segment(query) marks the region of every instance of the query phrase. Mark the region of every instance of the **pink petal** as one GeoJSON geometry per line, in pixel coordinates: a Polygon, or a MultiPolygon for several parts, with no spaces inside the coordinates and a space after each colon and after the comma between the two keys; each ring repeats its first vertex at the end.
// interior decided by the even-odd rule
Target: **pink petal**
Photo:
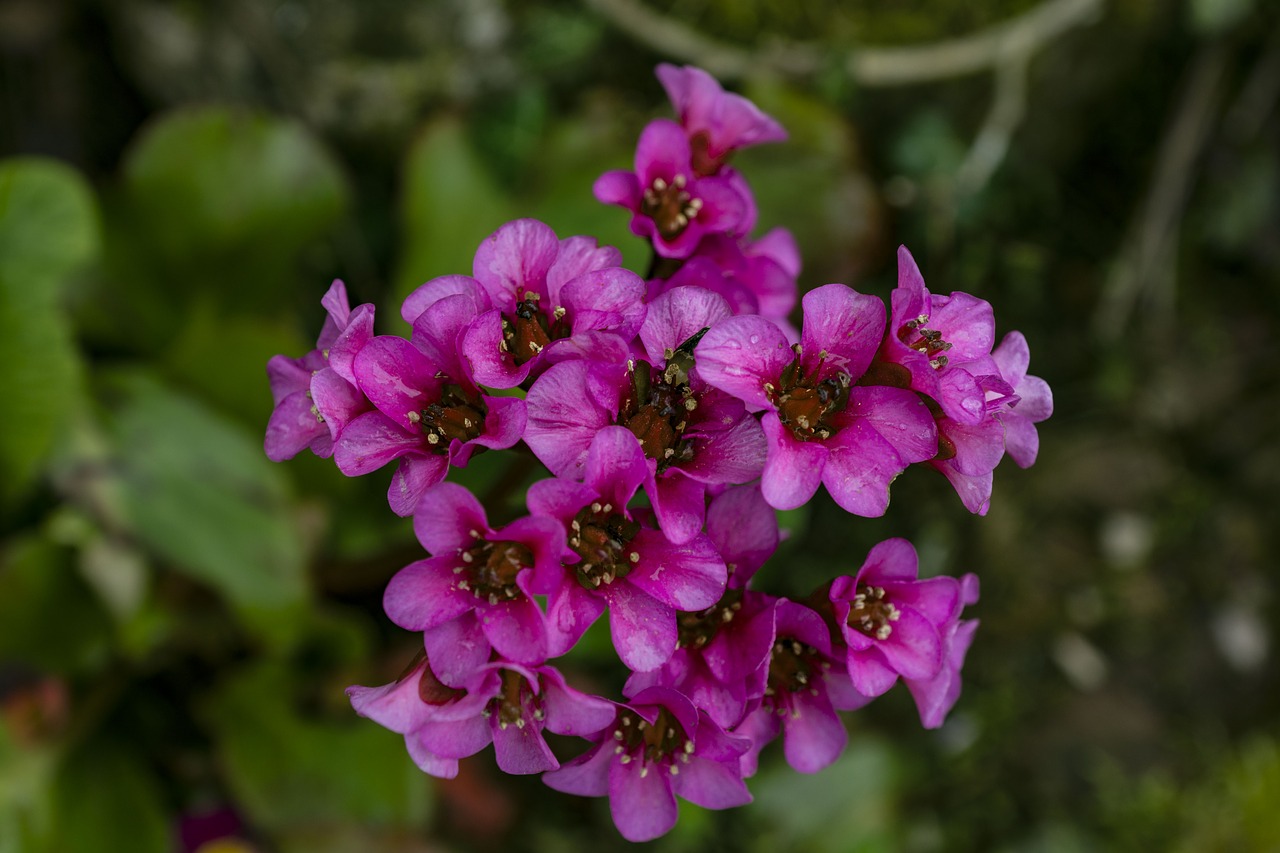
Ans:
{"type": "Polygon", "coordinates": [[[701,287],[679,287],[660,295],[651,302],[639,333],[650,362],[655,365],[665,364],[667,350],[674,350],[704,328],[709,328],[733,313],[723,296],[701,287]]]}
{"type": "Polygon", "coordinates": [[[651,767],[647,762],[635,761],[625,765],[615,760],[609,768],[608,784],[612,817],[621,835],[629,841],[636,842],[652,840],[668,832],[675,824],[677,817],[676,800],[665,768],[657,765],[651,767]]]}
{"type": "Polygon", "coordinates": [[[739,773],[720,762],[701,758],[695,755],[689,763],[681,765],[679,775],[672,777],[674,792],[681,797],[704,808],[721,809],[746,805],[752,801],[752,797],[739,773]]]}
{"type": "Polygon", "coordinates": [[[476,671],[488,663],[492,650],[471,610],[456,618],[423,632],[423,642],[433,671],[442,683],[455,687],[463,687],[474,678],[476,671]]]}
{"type": "Polygon", "coordinates": [[[513,599],[490,605],[482,605],[478,610],[478,617],[483,631],[493,648],[506,659],[519,663],[535,665],[547,660],[548,652],[547,630],[542,612],[528,595],[520,595],[513,599]]]}
{"type": "Polygon", "coordinates": [[[546,619],[549,642],[549,657],[556,657],[565,654],[576,644],[583,634],[600,616],[606,609],[604,600],[588,593],[580,587],[574,579],[570,578],[565,580],[559,588],[548,597],[546,619]]]}
{"type": "Polygon", "coordinates": [[[360,476],[379,469],[389,462],[409,453],[418,451],[422,444],[421,434],[403,427],[380,412],[373,411],[360,415],[348,424],[335,446],[334,460],[340,471],[347,476],[360,476]]]}
{"type": "Polygon", "coordinates": [[[631,584],[628,580],[618,580],[601,589],[609,604],[610,628],[614,646],[624,664],[634,671],[647,671],[658,668],[669,659],[676,646],[677,635],[675,614],[672,609],[631,584]]]}
{"type": "Polygon", "coordinates": [[[472,595],[457,586],[462,576],[453,572],[453,568],[461,563],[454,554],[417,561],[410,564],[395,574],[385,589],[383,601],[385,611],[392,622],[407,630],[418,631],[434,628],[472,610],[472,595]]]}
{"type": "Polygon", "coordinates": [[[559,240],[549,226],[534,219],[522,219],[507,223],[484,240],[477,250],[474,260],[473,274],[485,289],[494,305],[500,307],[511,306],[523,299],[525,293],[531,291],[545,298],[547,274],[559,253],[559,240]]]}
{"type": "Polygon", "coordinates": [[[763,385],[776,383],[780,374],[795,357],[784,334],[771,322],[761,317],[747,315],[726,318],[710,328],[695,350],[698,375],[710,385],[745,401],[748,406],[756,409],[771,408],[772,404],[763,385]]]}
{"type": "Polygon", "coordinates": [[[594,182],[593,193],[596,199],[602,203],[622,206],[631,209],[638,209],[641,191],[637,175],[629,171],[615,170],[604,173],[594,182]]]}
{"type": "Polygon", "coordinates": [[[544,739],[541,732],[530,718],[524,726],[502,723],[497,715],[492,715],[489,720],[496,761],[503,772],[515,775],[526,775],[554,770],[560,766],[544,739]]]}
{"type": "Polygon", "coordinates": [[[828,766],[838,758],[845,748],[848,738],[847,731],[825,693],[821,691],[816,696],[806,691],[790,694],[792,705],[788,714],[783,718],[784,738],[784,753],[787,761],[793,769],[805,773],[814,773],[828,766]]]}
{"type": "Polygon", "coordinates": [[[285,397],[278,402],[269,419],[264,444],[265,452],[269,459],[278,462],[290,459],[320,438],[330,439],[329,428],[318,416],[311,396],[305,391],[299,391],[285,397]]]}
{"type": "Polygon", "coordinates": [[[679,544],[689,541],[702,530],[704,518],[706,486],[685,476],[677,469],[671,469],[662,476],[649,479],[644,489],[649,496],[655,516],[663,532],[670,541],[679,544]]]}
{"type": "Polygon", "coordinates": [[[473,547],[478,541],[472,530],[484,539],[490,532],[484,510],[475,496],[463,486],[453,483],[440,483],[424,493],[414,513],[414,531],[419,541],[428,552],[437,555],[450,554],[473,547]]]}
{"type": "Polygon", "coordinates": [[[447,474],[448,463],[442,456],[412,452],[402,457],[388,488],[388,505],[397,516],[406,517],[412,514],[426,489],[441,482],[447,474]]]}
{"type": "Polygon", "coordinates": [[[433,279],[418,287],[408,295],[402,304],[401,315],[405,322],[412,325],[424,311],[438,300],[457,294],[476,294],[482,299],[487,300],[488,296],[483,290],[481,284],[469,275],[446,275],[433,279]]]}
{"type": "Polygon", "coordinates": [[[570,687],[558,671],[548,666],[539,669],[544,689],[541,698],[546,715],[546,728],[556,734],[589,737],[609,726],[616,718],[616,707],[613,703],[599,697],[586,695],[570,687]]]}
{"type": "Polygon", "coordinates": [[[825,444],[818,441],[804,442],[796,440],[788,428],[783,426],[775,412],[769,411],[764,414],[761,424],[770,450],[763,470],[761,484],[763,497],[769,505],[777,509],[794,509],[804,504],[816,493],[818,486],[824,479],[824,469],[830,462],[830,454],[825,444]]]}
{"type": "Polygon", "coordinates": [[[575,795],[593,797],[604,796],[609,793],[609,772],[614,759],[613,740],[609,739],[586,753],[564,764],[557,770],[546,773],[542,778],[543,782],[554,790],[575,795]]]}
{"type": "Polygon", "coordinates": [[[371,339],[355,356],[353,370],[361,390],[378,409],[407,429],[413,428],[408,414],[419,412],[439,396],[440,381],[434,376],[439,368],[407,340],[392,336],[378,336],[371,339]]]}
{"type": "Polygon", "coordinates": [[[645,529],[639,532],[630,545],[640,558],[626,580],[655,600],[675,609],[689,611],[702,610],[715,604],[724,592],[727,577],[725,565],[710,539],[700,535],[682,544],[674,544],[659,531],[645,529]]]}
{"type": "Polygon", "coordinates": [[[561,292],[561,301],[554,305],[562,305],[568,310],[572,323],[572,331],[574,335],[589,331],[610,331],[628,339],[633,338],[647,314],[644,299],[647,290],[644,281],[636,274],[620,267],[584,273],[567,283],[561,292]]]}
{"type": "Polygon", "coordinates": [[[807,374],[818,365],[820,353],[827,353],[819,374],[824,377],[841,371],[856,379],[865,373],[883,338],[885,326],[885,310],[880,298],[861,294],[842,284],[828,284],[806,293],[802,301],[804,316],[802,331],[803,363],[807,374]]]}

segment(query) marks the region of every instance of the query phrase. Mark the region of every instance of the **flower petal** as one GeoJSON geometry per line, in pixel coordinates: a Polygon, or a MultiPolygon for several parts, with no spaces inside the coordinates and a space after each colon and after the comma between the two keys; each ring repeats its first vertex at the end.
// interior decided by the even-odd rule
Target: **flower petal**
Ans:
{"type": "Polygon", "coordinates": [[[676,800],[665,768],[640,761],[623,764],[616,760],[610,765],[608,779],[611,813],[621,835],[629,841],[636,842],[652,840],[668,832],[675,824],[677,817],[676,800]]]}
{"type": "Polygon", "coordinates": [[[677,636],[675,613],[671,607],[653,598],[626,580],[616,580],[602,590],[609,604],[610,630],[614,646],[621,660],[632,670],[645,671],[656,669],[669,659],[676,646],[677,636]]]}
{"type": "Polygon", "coordinates": [[[763,498],[774,508],[784,510],[794,509],[806,503],[816,492],[819,485],[824,479],[824,468],[829,465],[831,455],[825,443],[817,441],[803,442],[796,440],[789,430],[782,425],[776,413],[768,410],[760,421],[768,443],[768,456],[762,474],[761,483],[763,498]]]}

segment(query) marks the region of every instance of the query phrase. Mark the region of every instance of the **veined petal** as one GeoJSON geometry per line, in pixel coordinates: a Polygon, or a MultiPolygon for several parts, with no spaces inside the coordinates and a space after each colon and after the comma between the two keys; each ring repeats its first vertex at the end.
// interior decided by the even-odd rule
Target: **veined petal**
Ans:
{"type": "Polygon", "coordinates": [[[463,687],[473,678],[476,672],[488,662],[492,650],[481,630],[473,611],[469,610],[462,615],[424,632],[423,641],[433,671],[442,683],[455,687],[463,687]]]}
{"type": "Polygon", "coordinates": [[[644,319],[646,312],[644,301],[647,286],[639,276],[624,268],[611,268],[584,273],[565,284],[560,294],[560,300],[555,306],[563,305],[569,312],[572,323],[572,333],[576,335],[590,331],[610,331],[628,339],[633,337],[644,319]]]}
{"type": "Polygon", "coordinates": [[[564,764],[557,770],[546,773],[542,778],[543,782],[553,789],[565,793],[591,797],[608,795],[609,791],[609,771],[613,761],[613,742],[611,738],[602,744],[598,744],[586,753],[564,764]]]}
{"type": "Polygon", "coordinates": [[[503,772],[515,775],[526,775],[553,770],[559,767],[559,763],[545,741],[541,732],[532,719],[527,719],[524,725],[520,726],[504,723],[496,713],[488,719],[497,763],[503,772]]]}
{"type": "Polygon", "coordinates": [[[490,532],[485,512],[478,499],[466,488],[458,484],[445,482],[439,484],[425,491],[414,513],[414,531],[419,541],[428,552],[435,555],[452,554],[476,545],[479,537],[486,538],[490,532]]]}
{"type": "Polygon", "coordinates": [[[494,305],[500,307],[512,305],[524,298],[524,293],[532,291],[545,299],[547,274],[559,253],[559,241],[552,229],[542,222],[532,219],[520,219],[505,224],[484,240],[478,248],[474,259],[473,274],[487,292],[494,305]]]}
{"type": "Polygon", "coordinates": [[[457,294],[476,294],[488,301],[488,296],[478,281],[470,276],[454,274],[437,277],[419,286],[406,297],[401,308],[401,315],[405,322],[412,325],[425,310],[440,299],[457,294]]]}
{"type": "Polygon", "coordinates": [[[651,840],[668,832],[675,824],[677,817],[677,807],[669,776],[664,767],[658,765],[650,766],[648,762],[634,761],[627,765],[615,760],[609,767],[608,785],[611,811],[615,823],[621,835],[629,841],[636,842],[651,840]]]}
{"type": "Polygon", "coordinates": [[[627,580],[653,598],[675,609],[690,611],[702,610],[715,604],[723,594],[727,578],[725,565],[711,540],[701,534],[682,544],[673,544],[661,531],[642,529],[630,543],[640,558],[627,580]]]}
{"type": "Polygon", "coordinates": [[[409,453],[418,451],[422,444],[421,434],[407,429],[378,411],[372,411],[360,415],[348,424],[335,446],[334,460],[339,470],[347,476],[360,476],[379,469],[389,462],[409,453]]]}
{"type": "Polygon", "coordinates": [[[824,378],[837,372],[847,373],[855,380],[865,373],[883,338],[885,326],[885,309],[880,299],[874,296],[861,294],[842,284],[828,284],[806,293],[802,300],[804,319],[802,330],[802,364],[807,374],[818,368],[820,377],[824,378]]]}
{"type": "Polygon", "coordinates": [[[513,599],[480,606],[477,615],[486,637],[495,650],[506,659],[519,663],[532,665],[541,663],[547,659],[548,653],[547,631],[543,614],[533,600],[526,595],[519,595],[513,599]]]}
{"type": "Polygon", "coordinates": [[[639,334],[650,363],[657,365],[665,363],[667,350],[673,351],[699,332],[732,315],[728,302],[719,294],[700,287],[679,287],[657,296],[650,304],[639,334]]]}
{"type": "Polygon", "coordinates": [[[601,589],[609,604],[610,628],[614,646],[623,662],[632,670],[645,671],[655,669],[669,659],[676,646],[677,632],[674,610],[633,585],[627,579],[616,581],[601,589]]]}
{"type": "Polygon", "coordinates": [[[698,375],[710,385],[741,399],[754,409],[772,408],[764,385],[776,383],[781,373],[794,358],[786,337],[773,323],[759,316],[746,315],[726,318],[710,328],[695,350],[698,375]]]}
{"type": "Polygon", "coordinates": [[[403,456],[393,475],[388,491],[389,506],[396,515],[406,517],[412,514],[425,490],[443,480],[447,474],[448,463],[442,456],[412,452],[403,456]]]}
{"type": "Polygon", "coordinates": [[[384,591],[384,608],[391,621],[407,630],[420,631],[436,627],[465,613],[472,608],[472,595],[457,587],[461,577],[452,570],[461,563],[455,555],[450,554],[417,561],[408,565],[395,574],[384,591]]]}
{"type": "Polygon", "coordinates": [[[814,773],[828,766],[838,758],[847,744],[847,731],[824,691],[819,690],[816,696],[806,690],[791,694],[792,707],[783,720],[784,742],[784,753],[787,761],[793,769],[805,773],[814,773]]]}
{"type": "Polygon", "coordinates": [[[674,792],[681,797],[704,808],[713,809],[731,808],[751,803],[752,797],[736,767],[732,769],[725,764],[695,755],[689,763],[680,766],[678,775],[672,777],[674,792]]]}
{"type": "Polygon", "coordinates": [[[393,336],[375,336],[356,355],[353,362],[353,370],[361,390],[378,409],[406,429],[414,427],[409,413],[417,413],[439,396],[440,382],[435,376],[439,368],[407,340],[393,336]]]}
{"type": "Polygon", "coordinates": [[[543,685],[542,700],[546,716],[546,728],[556,734],[589,737],[605,729],[614,721],[617,711],[614,703],[599,697],[587,695],[569,686],[560,672],[549,665],[538,669],[543,685]]]}
{"type": "Polygon", "coordinates": [[[762,493],[767,503],[778,510],[794,509],[804,504],[816,493],[818,486],[824,479],[824,470],[830,463],[832,455],[825,443],[817,441],[803,442],[796,440],[789,430],[782,425],[776,413],[767,410],[761,421],[769,449],[761,480],[762,493]]]}

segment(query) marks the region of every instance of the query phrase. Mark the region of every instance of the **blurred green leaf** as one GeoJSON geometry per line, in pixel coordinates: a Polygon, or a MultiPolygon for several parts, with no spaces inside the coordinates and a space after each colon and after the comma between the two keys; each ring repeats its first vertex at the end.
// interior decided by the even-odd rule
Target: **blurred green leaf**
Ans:
{"type": "Polygon", "coordinates": [[[20,744],[10,734],[2,719],[0,719],[0,853],[30,853],[37,845],[37,840],[47,834],[52,823],[51,783],[56,767],[56,753],[51,747],[20,744]]]}
{"type": "Polygon", "coordinates": [[[97,599],[76,569],[72,551],[43,539],[31,537],[8,542],[0,558],[0,661],[19,661],[47,671],[65,674],[85,667],[105,656],[107,640],[111,630],[110,620],[97,599]]]}
{"type": "Polygon", "coordinates": [[[68,277],[94,259],[100,246],[96,203],[86,182],[71,168],[49,161],[25,159],[0,163],[0,398],[5,401],[4,429],[0,431],[0,508],[10,504],[27,488],[67,423],[73,418],[82,390],[83,367],[61,304],[68,277]]]}
{"type": "Polygon", "coordinates": [[[458,118],[450,116],[435,120],[426,126],[411,148],[406,163],[402,204],[402,251],[396,275],[395,304],[420,284],[434,277],[447,274],[471,274],[474,254],[481,240],[510,218],[512,205],[496,186],[491,172],[469,142],[465,127],[458,118]]]}
{"type": "Polygon", "coordinates": [[[105,381],[105,393],[115,401],[112,426],[118,449],[121,495],[126,521],[135,536],[179,570],[211,585],[224,595],[258,633],[276,642],[288,642],[295,634],[308,597],[301,535],[290,514],[284,472],[265,458],[259,439],[202,405],[173,391],[144,374],[117,374],[105,381]]]}
{"type": "Polygon", "coordinates": [[[801,849],[818,853],[868,853],[898,849],[895,839],[896,775],[894,757],[889,748],[875,740],[854,734],[844,756],[817,774],[801,775],[776,761],[765,769],[752,786],[756,811],[768,828],[764,840],[756,849],[801,849]]]}
{"type": "Polygon", "coordinates": [[[126,850],[132,853],[163,853],[171,849],[168,824],[156,780],[134,752],[122,745],[91,744],[70,755],[58,775],[55,786],[53,833],[47,851],[76,851],[80,853],[115,853],[126,850]]]}
{"type": "Polygon", "coordinates": [[[286,301],[292,293],[292,272],[301,251],[333,224],[346,205],[348,190],[337,164],[316,138],[296,122],[226,107],[201,107],[170,113],[148,127],[135,141],[124,166],[123,184],[107,209],[107,257],[111,286],[102,290],[84,318],[96,336],[130,348],[147,348],[165,344],[180,330],[175,320],[193,294],[202,294],[241,313],[286,301]]]}
{"type": "Polygon", "coordinates": [[[408,757],[402,737],[367,721],[353,718],[348,725],[321,723],[298,714],[291,699],[297,677],[284,665],[263,664],[232,676],[204,706],[208,725],[216,731],[227,777],[239,803],[258,825],[278,830],[301,826],[314,829],[319,825],[357,823],[366,826],[421,826],[427,821],[430,803],[427,779],[408,757]]]}

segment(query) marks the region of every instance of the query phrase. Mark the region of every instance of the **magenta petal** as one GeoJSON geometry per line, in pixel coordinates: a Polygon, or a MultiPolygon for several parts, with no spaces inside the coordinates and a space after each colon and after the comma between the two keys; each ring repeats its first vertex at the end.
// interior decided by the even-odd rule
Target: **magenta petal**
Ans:
{"type": "Polygon", "coordinates": [[[419,693],[419,681],[425,664],[420,664],[408,674],[397,681],[374,688],[359,686],[348,687],[346,691],[354,709],[359,715],[369,718],[393,732],[405,734],[421,724],[429,707],[421,699],[419,693]]]}
{"type": "Polygon", "coordinates": [[[316,411],[325,421],[331,440],[336,441],[349,422],[369,409],[369,403],[359,389],[342,377],[333,369],[317,371],[311,378],[310,393],[316,411]]]}
{"type": "Polygon", "coordinates": [[[561,288],[570,281],[587,272],[622,266],[622,254],[617,248],[610,246],[600,246],[594,238],[582,236],[573,236],[561,240],[557,257],[547,274],[547,288],[549,301],[553,305],[562,304],[560,293],[561,288]]]}
{"type": "Polygon", "coordinates": [[[612,331],[627,339],[634,336],[645,318],[646,310],[644,303],[646,288],[644,281],[633,272],[619,267],[584,273],[566,284],[561,292],[561,305],[568,309],[572,322],[572,331],[574,335],[589,331],[612,331]]]}
{"type": "Polygon", "coordinates": [[[581,588],[575,580],[568,579],[548,597],[546,619],[549,638],[549,657],[556,657],[565,654],[576,644],[586,630],[598,619],[605,609],[605,603],[599,597],[591,595],[581,588]]]}
{"type": "Polygon", "coordinates": [[[767,456],[767,442],[759,421],[744,412],[741,402],[714,393],[703,396],[703,409],[699,414],[704,420],[695,427],[701,436],[694,458],[681,466],[680,470],[689,476],[707,484],[743,483],[756,479],[761,475],[767,456]],[[714,396],[731,405],[714,406],[709,398],[714,396]],[[718,409],[721,416],[714,422],[710,421],[713,408],[718,409]],[[724,418],[733,418],[725,428],[724,418]]]}
{"type": "Polygon", "coordinates": [[[992,306],[986,301],[962,292],[954,292],[948,297],[934,297],[931,301],[932,310],[928,325],[943,332],[943,338],[953,346],[948,354],[953,360],[964,361],[989,356],[994,342],[994,316],[992,306]]]}
{"type": "Polygon", "coordinates": [[[777,509],[794,509],[806,503],[816,492],[823,479],[824,467],[829,464],[829,449],[819,441],[803,442],[796,440],[773,411],[764,412],[761,423],[769,446],[769,454],[763,470],[761,484],[763,496],[767,503],[777,509]]]}
{"type": "Polygon", "coordinates": [[[413,426],[408,414],[418,412],[437,398],[441,382],[435,377],[438,367],[408,341],[392,336],[378,336],[371,339],[356,355],[353,362],[353,369],[360,389],[379,410],[408,430],[413,426]]]}
{"type": "Polygon", "coordinates": [[[764,384],[776,384],[780,374],[795,358],[784,333],[770,321],[758,316],[747,315],[728,318],[711,327],[695,349],[698,375],[710,385],[743,400],[754,409],[770,408],[772,404],[764,388],[764,384]]]}
{"type": "Polygon", "coordinates": [[[504,389],[519,386],[528,374],[532,361],[527,362],[523,365],[516,365],[514,359],[501,348],[505,344],[501,313],[497,310],[483,313],[473,321],[462,335],[459,345],[462,354],[471,365],[472,377],[477,384],[492,388],[504,389]]]}
{"type": "Polygon", "coordinates": [[[647,355],[652,364],[659,365],[665,363],[667,350],[674,350],[704,328],[708,328],[732,315],[728,302],[719,294],[700,287],[679,287],[660,295],[651,302],[639,334],[647,355]]]}
{"type": "Polygon", "coordinates": [[[493,740],[487,720],[478,714],[462,720],[432,721],[424,723],[415,733],[420,744],[434,754],[442,758],[460,759],[473,755],[488,746],[493,740]]]}
{"type": "MultiPolygon", "coordinates": [[[[869,552],[855,579],[843,578],[837,579],[837,583],[854,580],[858,583],[877,585],[887,582],[915,581],[918,576],[918,556],[914,545],[907,539],[895,537],[877,543],[869,552]]],[[[850,581],[847,597],[852,599],[855,584],[850,581]]],[[[833,585],[831,593],[833,600],[844,592],[837,593],[837,587],[833,585]]]]}
{"type": "Polygon", "coordinates": [[[687,542],[698,534],[703,527],[706,486],[684,475],[677,469],[671,469],[664,475],[650,480],[646,485],[646,492],[649,496],[659,525],[669,540],[678,544],[687,542]]]}
{"type": "Polygon", "coordinates": [[[624,426],[605,426],[596,433],[591,442],[583,473],[583,483],[594,489],[603,498],[617,507],[625,507],[650,474],[650,465],[637,438],[624,426]]]}
{"type": "Polygon", "coordinates": [[[839,716],[833,708],[825,692],[819,691],[816,696],[806,691],[791,694],[792,707],[783,721],[784,729],[784,754],[791,767],[802,773],[814,773],[828,766],[838,758],[846,746],[848,738],[847,732],[839,716]]]}
{"type": "Polygon", "coordinates": [[[475,496],[466,488],[454,483],[442,483],[424,492],[414,515],[414,531],[419,541],[427,551],[435,555],[443,555],[472,547],[478,542],[472,530],[482,537],[490,532],[484,510],[475,496]]]}
{"type": "Polygon", "coordinates": [[[993,474],[989,472],[983,475],[972,476],[960,473],[955,467],[943,464],[933,466],[945,476],[957,493],[963,506],[972,513],[982,516],[989,512],[993,481],[993,474]]]}
{"type": "Polygon", "coordinates": [[[447,474],[448,464],[443,457],[432,454],[410,453],[403,457],[394,474],[388,488],[388,499],[390,507],[397,516],[406,517],[412,514],[426,489],[441,482],[447,474]]]}
{"type": "Polygon", "coordinates": [[[593,184],[593,194],[600,203],[616,205],[634,209],[638,208],[641,195],[641,188],[636,174],[629,171],[616,170],[603,173],[593,184]]]}
{"type": "Polygon", "coordinates": [[[714,545],[706,536],[700,535],[683,544],[673,544],[659,530],[640,530],[631,545],[641,558],[626,579],[652,598],[675,609],[690,611],[702,610],[715,604],[724,592],[726,577],[725,565],[714,545]]]}
{"type": "Polygon", "coordinates": [[[523,438],[542,463],[557,477],[580,478],[585,470],[588,449],[597,431],[612,423],[617,401],[613,401],[612,411],[592,394],[591,364],[583,361],[569,361],[552,366],[535,381],[526,398],[530,415],[523,438]]]}
{"type": "Polygon", "coordinates": [[[959,581],[951,577],[942,576],[901,583],[883,583],[893,603],[900,607],[904,606],[917,612],[932,624],[939,628],[952,620],[959,614],[962,604],[962,587],[959,581]]]}
{"type": "Polygon", "coordinates": [[[596,746],[583,755],[564,764],[557,770],[544,774],[542,781],[554,790],[581,796],[595,797],[609,795],[609,774],[614,756],[612,738],[604,743],[596,746]]]}
{"type": "Polygon", "coordinates": [[[408,430],[376,410],[360,415],[348,424],[335,446],[334,459],[339,470],[347,476],[360,476],[379,469],[389,462],[411,452],[417,451],[422,443],[421,434],[408,430]]]}
{"type": "Polygon", "coordinates": [[[523,298],[525,293],[531,291],[545,298],[547,274],[559,253],[559,240],[548,225],[533,219],[520,219],[505,224],[481,243],[474,258],[473,273],[496,307],[512,306],[523,298]]]}
{"type": "Polygon", "coordinates": [[[520,439],[527,426],[527,411],[526,402],[518,397],[492,396],[484,395],[482,399],[488,411],[485,417],[484,432],[467,444],[496,449],[504,449],[514,446],[520,439]]]}
{"type": "Polygon", "coordinates": [[[414,562],[397,572],[388,584],[384,593],[384,608],[392,622],[408,630],[419,631],[435,627],[455,618],[472,608],[472,595],[456,587],[460,576],[452,571],[458,561],[455,555],[447,555],[414,562]]]}
{"type": "Polygon", "coordinates": [[[741,806],[752,802],[752,797],[739,773],[720,762],[701,758],[695,755],[689,763],[681,766],[679,775],[672,777],[674,792],[681,797],[704,808],[719,809],[741,806]]]}
{"type": "Polygon", "coordinates": [[[467,275],[446,275],[433,279],[418,287],[408,295],[402,304],[401,315],[405,322],[412,325],[425,310],[439,300],[457,294],[479,294],[484,300],[488,298],[478,281],[467,275]]]}
{"type": "Polygon", "coordinates": [[[503,772],[515,775],[526,775],[553,770],[559,767],[559,763],[546,743],[539,728],[530,719],[522,726],[503,723],[495,714],[489,720],[496,761],[503,772]]]}
{"type": "Polygon", "coordinates": [[[1030,420],[1013,413],[1006,413],[1000,418],[1004,428],[1004,436],[1005,448],[1010,456],[1019,467],[1026,468],[1034,464],[1038,454],[1039,441],[1037,428],[1030,420]]]}
{"type": "Polygon", "coordinates": [[[626,580],[617,580],[602,589],[609,603],[610,628],[614,646],[624,664],[634,671],[647,671],[655,669],[667,661],[676,647],[677,635],[675,612],[671,607],[656,600],[626,580]]]}
{"type": "Polygon", "coordinates": [[[563,676],[552,667],[543,667],[539,669],[543,687],[541,698],[546,715],[546,728],[556,734],[588,737],[602,731],[614,721],[617,707],[613,703],[599,697],[586,695],[568,686],[563,676]]]}
{"type": "Polygon", "coordinates": [[[298,391],[287,396],[278,402],[269,419],[264,444],[265,452],[269,459],[278,462],[288,460],[320,438],[330,438],[329,429],[316,413],[311,395],[304,391],[298,391]]]}
{"type": "Polygon", "coordinates": [[[1026,418],[1033,423],[1037,423],[1051,417],[1053,410],[1053,396],[1049,385],[1041,377],[1027,376],[1017,385],[1016,389],[1021,398],[1015,409],[1016,414],[1026,418]]]}
{"type": "Polygon", "coordinates": [[[971,425],[981,423],[986,417],[985,392],[975,378],[967,371],[957,366],[942,372],[937,381],[937,401],[947,416],[959,423],[971,425]]]}
{"type": "Polygon", "coordinates": [[[519,663],[534,665],[546,660],[548,653],[547,632],[543,615],[534,601],[525,595],[520,595],[513,599],[481,607],[478,611],[478,618],[487,639],[498,653],[509,660],[519,663]]]}
{"type": "Polygon", "coordinates": [[[885,310],[880,298],[861,294],[842,284],[829,284],[806,293],[802,301],[804,316],[802,331],[803,363],[807,370],[812,370],[818,363],[820,353],[826,352],[823,371],[843,371],[855,379],[865,373],[883,338],[885,326],[885,310]]]}
{"type": "Polygon", "coordinates": [[[324,367],[323,357],[318,353],[313,351],[301,359],[293,359],[283,355],[276,355],[269,359],[266,368],[274,404],[277,405],[287,397],[307,388],[314,372],[324,367]]]}
{"type": "Polygon", "coordinates": [[[905,678],[920,679],[930,678],[936,675],[943,662],[943,647],[936,627],[912,607],[901,607],[897,621],[893,623],[892,632],[888,638],[876,643],[889,666],[905,678]]]}
{"type": "Polygon", "coordinates": [[[425,355],[436,371],[434,375],[438,377],[442,374],[454,382],[470,384],[470,365],[460,353],[460,342],[464,330],[487,309],[487,301],[480,292],[450,295],[430,305],[413,323],[412,344],[425,355]]]}
{"type": "Polygon", "coordinates": [[[621,835],[629,841],[636,842],[651,840],[668,832],[675,824],[677,817],[677,805],[668,774],[663,767],[649,767],[647,762],[636,761],[626,764],[614,760],[609,769],[609,787],[611,814],[621,835]]]}
{"type": "Polygon", "coordinates": [[[442,683],[455,687],[465,686],[474,676],[476,671],[488,662],[492,651],[472,611],[468,611],[459,617],[423,632],[423,641],[433,672],[442,683]]]}
{"type": "MultiPolygon", "coordinates": [[[[850,649],[847,657],[849,677],[856,691],[864,696],[875,697],[887,692],[897,681],[899,673],[889,665],[878,646],[874,645],[864,650],[850,649]]],[[[846,636],[850,636],[850,629],[846,629],[846,636]]]]}
{"type": "Polygon", "coordinates": [[[423,746],[418,737],[417,731],[406,734],[405,740],[410,757],[423,772],[436,778],[449,779],[456,778],[458,771],[458,760],[441,758],[423,746]]]}
{"type": "Polygon", "coordinates": [[[737,587],[759,568],[778,546],[779,532],[775,511],[764,500],[758,485],[748,485],[729,489],[713,500],[707,510],[707,533],[720,551],[727,564],[731,564],[731,580],[737,587]]]}
{"type": "Polygon", "coordinates": [[[935,678],[922,681],[907,680],[907,685],[916,703],[923,727],[931,729],[940,727],[959,696],[961,689],[960,670],[978,625],[977,620],[965,620],[956,626],[950,640],[946,662],[935,678]]]}

